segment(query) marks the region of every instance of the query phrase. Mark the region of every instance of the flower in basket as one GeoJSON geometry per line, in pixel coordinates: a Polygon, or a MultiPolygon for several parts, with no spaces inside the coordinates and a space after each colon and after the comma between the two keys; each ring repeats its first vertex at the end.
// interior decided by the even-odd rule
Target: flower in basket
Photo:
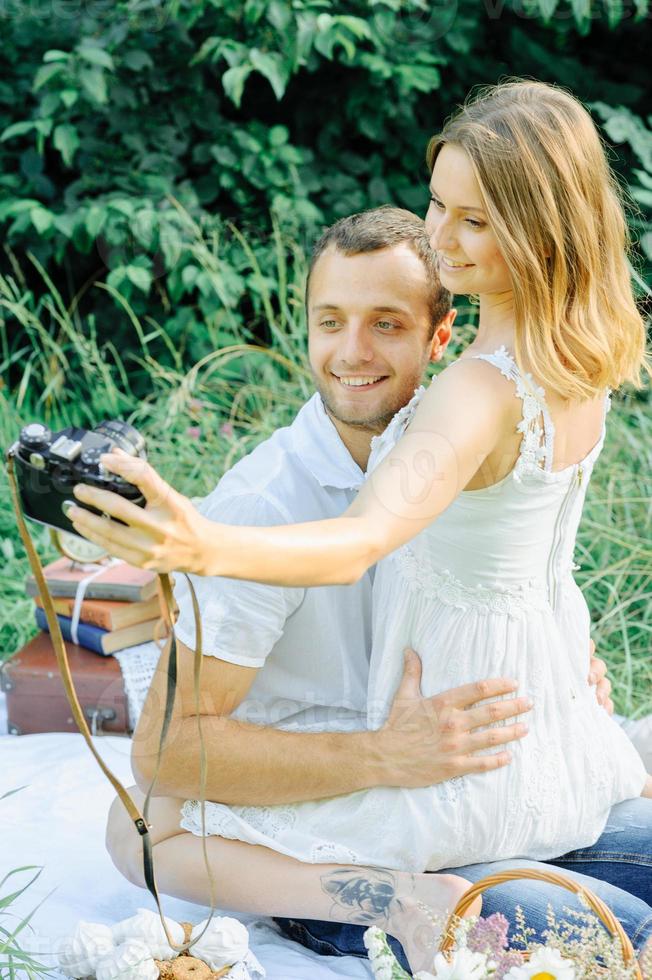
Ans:
{"type": "Polygon", "coordinates": [[[571,961],[562,957],[558,950],[552,948],[540,947],[532,955],[529,961],[520,966],[513,966],[505,976],[505,980],[575,980],[575,968],[571,961]]]}
{"type": "Polygon", "coordinates": [[[486,918],[480,917],[473,921],[467,920],[459,924],[455,932],[458,947],[465,946],[472,951],[484,953],[494,965],[497,977],[503,978],[512,965],[522,965],[523,957],[520,952],[508,948],[509,921],[502,913],[496,912],[486,918]]]}
{"type": "Polygon", "coordinates": [[[403,980],[410,977],[402,968],[396,959],[388,943],[386,934],[377,927],[370,927],[364,933],[363,940],[367,949],[375,980],[403,980]]]}
{"type": "MultiPolygon", "coordinates": [[[[558,921],[550,908],[548,914],[548,928],[541,933],[546,945],[535,939],[535,930],[528,927],[522,910],[518,905],[515,910],[516,929],[510,940],[521,948],[515,948],[508,939],[509,923],[499,912],[486,918],[450,919],[454,947],[447,953],[433,954],[433,965],[430,969],[416,973],[413,980],[586,980],[600,976],[615,980],[634,980],[639,975],[635,960],[625,961],[624,949],[619,938],[610,934],[595,914],[565,908],[566,918],[558,921]]],[[[410,980],[411,975],[404,970],[396,959],[383,931],[374,927],[365,932],[365,940],[375,980],[410,980]]]]}
{"type": "Polygon", "coordinates": [[[441,952],[435,956],[434,967],[434,975],[421,971],[415,975],[415,980],[468,980],[484,980],[495,972],[496,964],[492,961],[488,961],[485,954],[471,951],[467,948],[461,948],[453,956],[449,962],[441,952]]]}

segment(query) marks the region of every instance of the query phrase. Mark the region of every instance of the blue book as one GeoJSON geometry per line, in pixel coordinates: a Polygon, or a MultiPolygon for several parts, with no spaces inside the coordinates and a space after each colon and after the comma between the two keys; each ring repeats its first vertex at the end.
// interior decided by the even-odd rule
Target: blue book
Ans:
{"type": "MultiPolygon", "coordinates": [[[[77,631],[79,644],[100,654],[107,655],[102,645],[102,639],[108,631],[87,623],[79,622],[77,631]]],[[[71,618],[61,615],[56,615],[65,641],[72,642],[71,629],[71,618]]],[[[45,632],[50,632],[44,610],[39,607],[35,607],[35,615],[37,626],[45,632]]]]}
{"type": "MultiPolygon", "coordinates": [[[[160,618],[150,620],[117,630],[106,630],[85,622],[78,622],[78,644],[104,656],[108,656],[119,650],[165,636],[165,631],[161,629],[163,625],[160,618]]],[[[71,629],[71,618],[58,614],[57,618],[65,641],[72,642],[71,629]]],[[[35,617],[37,626],[42,630],[49,633],[49,629],[44,610],[39,607],[35,607],[35,617]]]]}

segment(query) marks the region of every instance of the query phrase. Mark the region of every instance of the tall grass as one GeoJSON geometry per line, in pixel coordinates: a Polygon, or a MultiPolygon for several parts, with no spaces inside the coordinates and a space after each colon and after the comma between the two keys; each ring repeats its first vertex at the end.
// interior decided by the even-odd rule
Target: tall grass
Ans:
{"type": "MultiPolygon", "coordinates": [[[[207,318],[206,331],[215,341],[215,350],[199,361],[188,366],[161,323],[140,321],[125,298],[113,290],[116,304],[133,331],[131,349],[120,352],[110,340],[100,342],[93,323],[81,322],[75,302],[67,304],[34,257],[29,257],[43,280],[43,292],[37,296],[27,288],[20,265],[14,259],[12,276],[0,277],[0,438],[5,448],[15,439],[21,425],[38,418],[55,429],[70,424],[92,426],[105,417],[124,417],[144,433],[153,465],[179,490],[193,497],[208,494],[224,471],[280,426],[288,424],[313,390],[308,366],[303,307],[306,256],[275,229],[275,276],[261,273],[253,247],[233,228],[262,304],[269,345],[257,344],[234,315],[230,320],[222,292],[219,251],[187,217],[186,246],[208,276],[215,293],[216,319],[207,318]],[[135,371],[147,377],[147,390],[137,398],[131,382],[135,371]]],[[[652,420],[645,395],[614,398],[605,448],[590,487],[575,556],[582,568],[576,574],[593,614],[593,634],[599,653],[608,661],[617,710],[634,717],[652,711],[652,550],[649,543],[652,514],[652,420]]],[[[0,659],[6,659],[33,634],[32,603],[23,593],[28,564],[15,527],[4,471],[0,476],[0,547],[4,560],[0,568],[0,659]]],[[[473,308],[459,311],[458,319],[468,323],[459,329],[448,360],[464,346],[472,332],[473,308]]],[[[43,559],[55,557],[46,529],[31,527],[43,559]]]]}
{"type": "MultiPolygon", "coordinates": [[[[0,980],[17,980],[25,977],[29,980],[55,976],[46,967],[34,958],[34,954],[20,945],[26,938],[18,939],[19,935],[26,929],[33,930],[30,921],[38,910],[56,889],[49,892],[36,906],[31,912],[15,925],[11,923],[3,924],[6,919],[19,919],[18,915],[11,911],[13,905],[41,874],[42,866],[24,866],[8,871],[0,881],[0,890],[15,875],[37,870],[36,874],[25,884],[11,891],[16,885],[16,881],[10,882],[8,894],[0,894],[0,936],[0,980]]],[[[4,793],[0,798],[0,802],[25,788],[22,786],[4,793]]]]}

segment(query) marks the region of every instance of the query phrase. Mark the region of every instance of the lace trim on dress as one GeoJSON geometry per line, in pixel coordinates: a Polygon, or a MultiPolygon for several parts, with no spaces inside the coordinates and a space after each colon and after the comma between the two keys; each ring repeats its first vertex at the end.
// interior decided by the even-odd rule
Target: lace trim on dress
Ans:
{"type": "MultiPolygon", "coordinates": [[[[255,830],[275,839],[283,832],[293,827],[297,818],[296,808],[292,805],[231,807],[206,801],[205,822],[207,833],[229,836],[237,831],[238,824],[235,818],[240,817],[255,830]]],[[[182,806],[181,813],[185,823],[185,829],[193,828],[201,836],[201,803],[197,800],[186,800],[182,806]]]]}
{"type": "MultiPolygon", "coordinates": [[[[523,403],[523,416],[516,429],[523,435],[517,461],[512,474],[518,482],[524,474],[533,470],[556,476],[552,469],[555,431],[555,426],[546,403],[544,389],[536,384],[530,373],[521,374],[513,357],[504,345],[491,354],[470,355],[475,358],[485,360],[497,367],[506,378],[514,383],[516,388],[515,394],[523,403]]],[[[367,468],[367,474],[372,472],[392,449],[411,421],[426,390],[423,385],[416,389],[410,401],[395,414],[385,430],[371,439],[371,450],[367,468]]],[[[611,407],[611,390],[607,389],[605,397],[605,418],[611,407]]]]}
{"type": "Polygon", "coordinates": [[[398,410],[382,433],[371,438],[371,449],[367,469],[367,473],[371,472],[382,460],[394,446],[412,419],[421,400],[426,390],[425,386],[421,386],[415,389],[414,394],[408,403],[398,410]]]}
{"type": "Polygon", "coordinates": [[[427,597],[461,609],[487,614],[495,613],[519,619],[526,613],[549,608],[546,588],[540,583],[533,581],[522,583],[512,590],[493,588],[481,585],[467,586],[447,569],[440,571],[427,567],[419,559],[413,549],[406,545],[392,554],[391,558],[406,583],[413,591],[417,590],[427,597]]]}
{"type": "Polygon", "coordinates": [[[363,861],[357,853],[344,845],[334,842],[330,843],[322,843],[313,845],[310,856],[311,863],[326,863],[362,865],[363,861]]]}
{"type": "Polygon", "coordinates": [[[492,354],[482,354],[470,355],[475,359],[482,359],[498,368],[503,376],[515,384],[515,394],[523,403],[523,416],[516,429],[523,435],[519,452],[519,457],[514,468],[514,477],[517,481],[527,472],[535,468],[551,473],[553,464],[554,425],[545,401],[545,390],[536,384],[530,373],[522,374],[519,370],[513,357],[503,345],[492,354]]]}
{"type": "MultiPolygon", "coordinates": [[[[237,817],[241,818],[251,829],[272,841],[278,839],[296,824],[298,805],[231,807],[206,801],[205,810],[205,827],[207,836],[214,835],[229,839],[242,840],[242,826],[237,817]]],[[[311,846],[310,863],[335,863],[360,865],[364,863],[362,857],[354,850],[341,843],[325,839],[316,842],[311,846]]],[[[181,818],[180,826],[197,836],[202,836],[201,821],[201,803],[196,800],[186,800],[180,810],[181,818]]]]}

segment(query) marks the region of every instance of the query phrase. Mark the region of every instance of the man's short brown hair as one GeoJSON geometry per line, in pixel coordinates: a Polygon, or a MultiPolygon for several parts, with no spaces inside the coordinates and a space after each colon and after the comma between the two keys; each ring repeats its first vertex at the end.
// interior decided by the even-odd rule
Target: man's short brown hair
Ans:
{"type": "Polygon", "coordinates": [[[426,271],[429,286],[430,330],[428,339],[431,339],[437,326],[451,309],[452,296],[440,283],[436,256],[430,245],[423,220],[408,210],[387,205],[342,218],[326,229],[313,248],[311,256],[306,287],[306,306],[308,301],[311,274],[317,261],[327,248],[333,246],[345,255],[354,255],[373,252],[404,243],[409,245],[422,262],[426,271]]]}

